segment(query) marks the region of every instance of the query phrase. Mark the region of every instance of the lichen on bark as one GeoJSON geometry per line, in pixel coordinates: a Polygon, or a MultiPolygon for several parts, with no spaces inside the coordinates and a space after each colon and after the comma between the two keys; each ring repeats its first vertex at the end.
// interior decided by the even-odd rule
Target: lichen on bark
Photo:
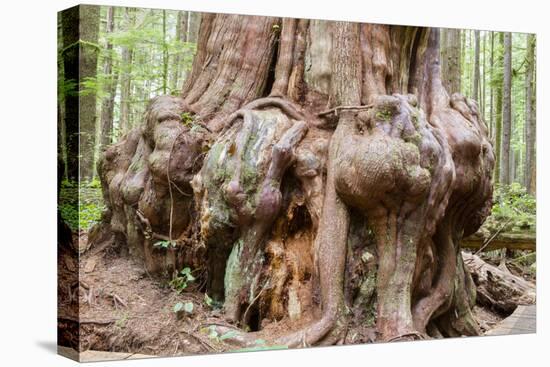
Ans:
{"type": "Polygon", "coordinates": [[[164,96],[153,99],[142,124],[104,152],[98,166],[107,208],[103,222],[152,274],[169,277],[185,266],[201,270],[202,290],[221,305],[228,320],[244,330],[230,340],[236,345],[248,345],[260,338],[277,345],[300,346],[343,343],[348,329],[362,325],[373,330],[374,339],[387,341],[445,336],[474,335],[480,332],[471,315],[474,296],[472,280],[460,257],[460,238],[478,229],[491,207],[493,157],[492,148],[475,102],[455,93],[450,97],[440,82],[438,29],[211,14],[203,16],[193,68],[180,97],[164,96]],[[167,250],[154,245],[160,239],[172,243],[167,250]]]}

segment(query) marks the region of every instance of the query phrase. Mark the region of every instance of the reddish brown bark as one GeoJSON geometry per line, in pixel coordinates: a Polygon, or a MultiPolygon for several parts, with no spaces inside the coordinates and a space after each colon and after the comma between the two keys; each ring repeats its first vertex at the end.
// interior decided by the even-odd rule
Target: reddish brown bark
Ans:
{"type": "Polygon", "coordinates": [[[375,313],[377,337],[386,341],[437,336],[471,335],[479,332],[471,313],[475,288],[459,254],[461,236],[473,233],[483,221],[491,205],[491,177],[494,160],[486,129],[474,102],[454,93],[450,98],[441,83],[439,61],[439,34],[437,29],[211,14],[202,16],[197,53],[192,70],[180,97],[159,97],[152,101],[143,125],[135,129],[124,140],[108,149],[100,163],[100,174],[109,211],[105,217],[110,226],[137,256],[141,256],[150,272],[171,272],[186,266],[203,269],[204,290],[224,308],[227,317],[239,326],[251,328],[255,333],[239,333],[229,340],[242,346],[261,338],[276,344],[295,346],[342,343],[348,329],[367,321],[361,307],[369,307],[375,313]],[[158,239],[167,239],[173,244],[166,250],[153,246],[158,239]]]}

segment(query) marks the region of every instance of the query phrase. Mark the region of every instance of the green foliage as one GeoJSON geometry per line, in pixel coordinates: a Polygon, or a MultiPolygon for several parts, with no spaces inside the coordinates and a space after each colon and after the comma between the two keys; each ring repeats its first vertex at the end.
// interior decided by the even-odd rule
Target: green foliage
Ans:
{"type": "Polygon", "coordinates": [[[236,336],[237,336],[237,332],[234,330],[233,330],[223,334],[220,338],[221,341],[232,338],[236,336]]]}
{"type": "Polygon", "coordinates": [[[87,185],[88,188],[95,189],[101,189],[101,184],[100,180],[96,177],[94,177],[92,181],[90,181],[87,185]]]}
{"type": "MultiPolygon", "coordinates": [[[[525,92],[526,60],[529,43],[527,34],[517,33],[512,33],[512,86],[510,91],[512,106],[512,132],[510,136],[511,150],[514,159],[513,176],[514,180],[521,182],[526,172],[524,167],[526,143],[525,134],[525,111],[526,101],[525,92]]],[[[494,136],[498,117],[496,112],[497,96],[497,90],[503,86],[503,64],[504,50],[501,40],[504,33],[500,32],[480,31],[480,85],[478,106],[484,120],[488,125],[493,142],[500,141],[501,137],[494,136]]],[[[475,56],[475,30],[461,30],[461,93],[472,99],[473,95],[475,56]]]]}
{"type": "Polygon", "coordinates": [[[375,115],[376,119],[384,121],[390,121],[392,117],[392,115],[391,111],[387,110],[378,110],[375,115]]]}
{"type": "Polygon", "coordinates": [[[192,282],[196,279],[195,278],[191,273],[191,271],[189,267],[185,267],[184,269],[180,271],[180,273],[173,278],[169,283],[172,288],[179,293],[180,293],[187,288],[188,284],[188,283],[192,282]]]}
{"type": "Polygon", "coordinates": [[[504,226],[503,230],[507,232],[534,232],[536,229],[536,201],[534,197],[526,192],[526,189],[516,182],[508,186],[502,185],[496,185],[494,192],[494,204],[490,215],[483,227],[494,233],[504,226]]]}
{"type": "Polygon", "coordinates": [[[220,341],[220,338],[215,326],[214,325],[210,325],[212,326],[201,328],[200,330],[203,334],[207,334],[209,338],[210,339],[215,341],[218,342],[220,341]]]}
{"type": "Polygon", "coordinates": [[[171,246],[175,248],[176,246],[177,248],[177,242],[175,241],[162,240],[153,244],[153,246],[158,248],[167,249],[171,246]]]}
{"type": "Polygon", "coordinates": [[[98,98],[103,96],[99,93],[101,91],[101,87],[96,77],[87,77],[82,80],[80,87],[79,95],[82,96],[86,96],[92,94],[96,94],[98,98]]]}
{"type": "Polygon", "coordinates": [[[211,306],[213,305],[213,301],[211,297],[210,298],[206,292],[204,296],[204,300],[206,304],[206,305],[211,306]]]}
{"type": "Polygon", "coordinates": [[[65,180],[61,184],[58,205],[61,215],[65,222],[70,226],[73,231],[83,230],[87,230],[94,224],[100,221],[103,212],[105,208],[102,199],[99,180],[95,180],[90,182],[82,182],[79,188],[77,182],[65,180]]]}
{"type": "MultiPolygon", "coordinates": [[[[128,126],[132,127],[141,119],[149,101],[154,96],[165,93],[179,95],[183,81],[190,72],[197,47],[195,42],[188,42],[197,38],[196,27],[201,18],[195,14],[190,15],[188,28],[178,34],[179,11],[152,9],[115,7],[114,32],[108,32],[106,23],[108,7],[103,5],[100,10],[101,21],[98,44],[94,46],[99,50],[97,74],[96,78],[84,80],[79,87],[75,82],[62,80],[62,57],[59,66],[59,100],[62,101],[66,95],[96,93],[99,115],[102,99],[111,96],[111,83],[115,81],[115,99],[113,115],[112,141],[116,142],[126,131],[122,131],[120,124],[121,116],[121,98],[128,102],[128,126]],[[120,83],[124,80],[129,80],[129,97],[123,97],[120,83]],[[104,68],[107,60],[112,60],[110,71],[104,68]],[[131,55],[129,58],[122,55],[131,55]],[[164,20],[166,28],[162,25],[164,20]]],[[[58,54],[62,56],[64,52],[62,42],[58,46],[58,54]]],[[[189,16],[185,11],[183,17],[189,16]]]]}
{"type": "Polygon", "coordinates": [[[271,350],[275,350],[288,349],[288,346],[284,345],[267,345],[265,340],[261,339],[257,339],[255,342],[255,346],[244,348],[239,349],[234,351],[235,352],[243,352],[258,351],[271,350]]]}
{"type": "Polygon", "coordinates": [[[186,303],[180,302],[178,302],[174,305],[173,310],[176,313],[183,311],[184,311],[189,314],[190,314],[193,312],[194,308],[194,304],[191,302],[184,302],[186,303]]]}
{"type": "Polygon", "coordinates": [[[117,319],[115,323],[115,326],[119,328],[123,328],[125,327],[129,317],[128,313],[124,313],[121,317],[122,318],[117,319]]]}
{"type": "Polygon", "coordinates": [[[182,123],[186,126],[191,127],[193,123],[193,117],[191,113],[187,112],[183,112],[181,115],[182,123]]]}

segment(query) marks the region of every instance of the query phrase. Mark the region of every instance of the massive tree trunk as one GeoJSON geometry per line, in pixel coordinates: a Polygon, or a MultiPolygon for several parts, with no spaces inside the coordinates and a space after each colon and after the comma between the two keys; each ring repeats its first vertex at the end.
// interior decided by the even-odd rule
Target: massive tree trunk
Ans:
{"type": "Polygon", "coordinates": [[[240,345],[252,344],[260,338],[274,344],[296,346],[339,343],[348,329],[364,324],[375,314],[377,338],[388,341],[435,336],[476,335],[480,332],[471,314],[476,290],[459,254],[461,237],[475,232],[488,213],[491,202],[491,175],[495,158],[475,102],[458,94],[448,95],[440,80],[438,29],[251,16],[203,14],[194,65],[179,97],[161,96],[151,102],[143,123],[106,151],[98,166],[108,208],[104,222],[152,274],[170,275],[185,266],[201,269],[205,292],[224,309],[226,317],[244,330],[225,339],[240,345]]]}

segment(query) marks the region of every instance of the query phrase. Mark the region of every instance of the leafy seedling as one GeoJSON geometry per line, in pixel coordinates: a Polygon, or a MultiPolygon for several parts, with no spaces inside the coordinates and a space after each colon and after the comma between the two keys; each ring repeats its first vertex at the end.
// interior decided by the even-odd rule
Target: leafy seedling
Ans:
{"type": "Polygon", "coordinates": [[[169,282],[170,286],[179,293],[180,293],[187,288],[189,282],[193,282],[196,278],[191,274],[191,272],[190,268],[186,267],[176,276],[169,282]]]}
{"type": "Polygon", "coordinates": [[[177,314],[176,315],[178,319],[182,318],[184,314],[192,314],[194,309],[194,304],[191,302],[184,302],[186,303],[181,302],[177,302],[173,307],[173,312],[177,314]]]}

